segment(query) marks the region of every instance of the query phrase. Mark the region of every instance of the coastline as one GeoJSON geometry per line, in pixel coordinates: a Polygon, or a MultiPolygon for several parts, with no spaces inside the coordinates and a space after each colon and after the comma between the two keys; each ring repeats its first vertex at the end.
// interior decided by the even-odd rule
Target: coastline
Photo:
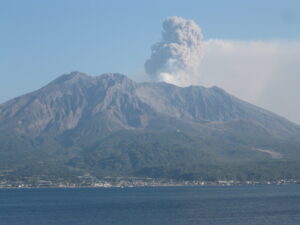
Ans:
{"type": "Polygon", "coordinates": [[[70,189],[75,188],[123,188],[146,187],[190,187],[213,186],[239,186],[268,185],[273,185],[296,184],[300,184],[300,180],[291,179],[285,180],[284,179],[273,181],[238,181],[230,180],[208,181],[179,181],[160,179],[156,179],[147,178],[143,179],[126,179],[106,180],[100,180],[93,182],[81,183],[63,182],[59,182],[49,181],[43,180],[37,183],[28,183],[19,181],[14,183],[8,182],[0,182],[0,189],[26,189],[49,188],[54,188],[52,189],[62,188],[62,189],[66,188],[70,189]]]}

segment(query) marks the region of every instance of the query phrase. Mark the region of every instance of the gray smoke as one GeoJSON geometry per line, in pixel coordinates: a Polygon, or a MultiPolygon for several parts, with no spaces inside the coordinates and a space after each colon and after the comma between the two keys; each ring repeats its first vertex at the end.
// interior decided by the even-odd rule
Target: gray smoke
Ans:
{"type": "Polygon", "coordinates": [[[152,47],[151,57],[146,61],[145,66],[146,73],[150,75],[151,78],[155,80],[168,82],[180,86],[187,86],[199,81],[199,68],[203,53],[202,52],[202,33],[200,28],[194,21],[175,16],[173,17],[169,17],[164,21],[163,26],[162,39],[152,47]]]}

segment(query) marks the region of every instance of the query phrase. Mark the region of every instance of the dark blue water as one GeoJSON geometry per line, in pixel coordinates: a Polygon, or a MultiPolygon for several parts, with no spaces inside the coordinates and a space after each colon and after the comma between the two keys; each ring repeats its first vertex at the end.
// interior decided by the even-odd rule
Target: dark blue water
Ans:
{"type": "Polygon", "coordinates": [[[186,225],[222,225],[226,224],[235,225],[300,225],[300,185],[259,185],[257,186],[219,187],[178,187],[156,188],[128,188],[120,189],[116,188],[106,189],[20,189],[0,190],[0,225],[107,225],[186,225]]]}

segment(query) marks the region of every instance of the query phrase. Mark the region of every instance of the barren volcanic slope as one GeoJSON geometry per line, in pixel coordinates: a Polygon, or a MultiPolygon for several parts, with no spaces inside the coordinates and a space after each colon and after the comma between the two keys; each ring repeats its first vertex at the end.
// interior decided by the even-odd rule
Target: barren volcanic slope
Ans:
{"type": "Polygon", "coordinates": [[[97,77],[93,77],[77,72],[61,76],[37,91],[18,97],[0,105],[0,172],[2,177],[14,178],[38,175],[67,179],[88,173],[98,177],[107,176],[130,176],[163,177],[179,179],[199,179],[212,180],[219,179],[256,180],[300,177],[300,127],[277,115],[240,100],[217,87],[207,88],[196,86],[181,88],[167,83],[136,83],[121,74],[107,74],[97,77]]]}

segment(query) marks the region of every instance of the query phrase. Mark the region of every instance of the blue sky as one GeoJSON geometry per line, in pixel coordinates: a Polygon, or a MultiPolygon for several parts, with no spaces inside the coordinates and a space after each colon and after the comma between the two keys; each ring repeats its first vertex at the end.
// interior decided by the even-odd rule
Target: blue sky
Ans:
{"type": "Polygon", "coordinates": [[[97,0],[53,0],[49,1],[33,0],[0,0],[0,26],[1,30],[0,41],[0,103],[17,96],[41,87],[62,74],[77,70],[93,75],[99,75],[106,72],[119,72],[135,77],[144,72],[143,66],[145,61],[150,55],[150,47],[160,39],[162,21],[169,16],[179,16],[195,20],[201,27],[205,40],[216,39],[236,41],[251,41],[256,40],[268,42],[276,40],[290,42],[300,40],[300,0],[218,0],[205,1],[197,0],[187,0],[183,1],[171,0],[154,0],[150,1],[132,0],[113,0],[107,1],[97,0]]]}

